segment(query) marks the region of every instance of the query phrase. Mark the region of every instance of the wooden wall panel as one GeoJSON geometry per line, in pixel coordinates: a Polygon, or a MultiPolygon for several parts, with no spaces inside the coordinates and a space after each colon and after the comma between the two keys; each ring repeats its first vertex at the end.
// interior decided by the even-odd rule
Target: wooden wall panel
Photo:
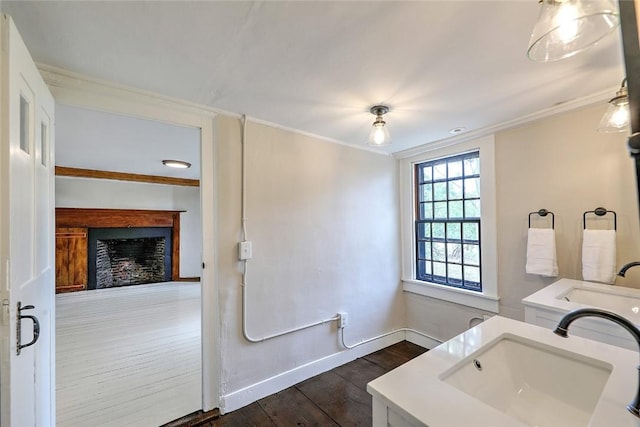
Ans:
{"type": "Polygon", "coordinates": [[[69,243],[68,239],[59,237],[56,231],[56,237],[55,241],[56,245],[55,259],[56,271],[56,277],[55,282],[56,284],[56,288],[69,286],[68,250],[69,243]]]}
{"type": "Polygon", "coordinates": [[[74,284],[82,284],[85,289],[88,282],[88,244],[87,229],[79,229],[84,231],[81,236],[77,236],[69,241],[69,252],[70,256],[69,263],[69,275],[74,284]]]}
{"type": "Polygon", "coordinates": [[[56,293],[87,289],[87,247],[88,241],[86,228],[72,228],[60,227],[56,229],[56,293]]]}

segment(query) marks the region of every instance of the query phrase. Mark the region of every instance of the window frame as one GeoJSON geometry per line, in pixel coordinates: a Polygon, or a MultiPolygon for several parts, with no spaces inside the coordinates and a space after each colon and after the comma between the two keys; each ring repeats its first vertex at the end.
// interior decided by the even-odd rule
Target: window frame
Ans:
{"type": "Polygon", "coordinates": [[[415,252],[416,280],[430,282],[477,292],[482,292],[481,216],[466,216],[466,201],[476,201],[481,205],[479,151],[474,151],[443,157],[414,164],[414,186],[416,194],[414,228],[416,247],[415,252]],[[465,246],[476,246],[478,251],[477,264],[465,261],[465,246]],[[478,195],[474,196],[468,195],[465,188],[467,180],[478,179],[478,195]],[[464,241],[465,224],[475,224],[477,239],[464,241]],[[458,245],[460,250],[459,262],[449,260],[449,245],[458,245]],[[466,169],[466,160],[478,159],[478,169],[476,173],[468,173],[466,169]],[[466,268],[478,270],[478,281],[467,280],[466,268]],[[461,184],[459,197],[452,197],[451,185],[457,181],[461,184]],[[443,164],[446,170],[444,178],[434,176],[435,168],[443,164]],[[437,259],[433,248],[437,245],[443,246],[444,259],[437,259]],[[444,199],[437,199],[435,186],[444,184],[444,199]],[[446,216],[438,216],[436,205],[445,203],[446,216]],[[451,165],[456,163],[460,165],[459,176],[451,176],[451,165]],[[442,224],[443,237],[437,237],[433,234],[436,224],[442,224]],[[452,203],[459,203],[460,215],[451,215],[452,203]],[[451,270],[455,265],[459,266],[459,278],[452,277],[451,270]],[[457,238],[452,238],[449,230],[458,224],[457,238]],[[437,274],[435,270],[436,264],[444,266],[444,275],[437,274]],[[429,187],[430,194],[425,201],[423,187],[429,187]],[[428,178],[423,175],[426,168],[432,171],[428,178]],[[420,231],[429,228],[429,233],[421,237],[420,231]],[[429,206],[430,214],[425,214],[425,206],[429,206]],[[421,255],[421,243],[424,247],[421,255]],[[425,265],[420,269],[421,261],[425,265]]]}
{"type": "Polygon", "coordinates": [[[497,277],[497,246],[495,168],[495,139],[493,134],[484,137],[465,141],[424,147],[421,151],[414,150],[400,159],[402,265],[402,279],[404,291],[415,293],[493,312],[498,314],[499,304],[497,277]],[[416,177],[416,165],[426,162],[470,153],[476,151],[480,154],[480,174],[481,214],[480,218],[481,278],[482,287],[481,291],[466,289],[417,279],[417,244],[416,229],[418,198],[418,185],[416,177]]]}

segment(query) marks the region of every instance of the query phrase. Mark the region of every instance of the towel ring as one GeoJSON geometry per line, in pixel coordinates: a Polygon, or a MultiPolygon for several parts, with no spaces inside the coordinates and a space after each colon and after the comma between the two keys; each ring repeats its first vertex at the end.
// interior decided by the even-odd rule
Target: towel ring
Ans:
{"type": "Polygon", "coordinates": [[[553,212],[543,209],[537,210],[539,211],[529,213],[529,220],[528,225],[530,229],[531,227],[531,216],[534,215],[538,215],[541,217],[545,217],[550,214],[551,216],[551,229],[554,229],[554,216],[553,212]]]}
{"type": "Polygon", "coordinates": [[[614,231],[617,231],[617,215],[615,211],[608,210],[605,208],[601,207],[597,207],[597,208],[591,211],[587,211],[583,213],[583,229],[586,229],[586,215],[589,214],[593,214],[600,217],[605,215],[608,213],[612,213],[613,215],[614,227],[614,231]]]}

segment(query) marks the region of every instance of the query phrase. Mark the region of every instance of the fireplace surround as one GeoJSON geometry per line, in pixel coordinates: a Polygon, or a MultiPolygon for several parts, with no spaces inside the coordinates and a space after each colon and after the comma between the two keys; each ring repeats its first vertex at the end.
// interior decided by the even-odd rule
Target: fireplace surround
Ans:
{"type": "Polygon", "coordinates": [[[181,211],[74,208],[56,208],[56,293],[142,283],[144,281],[148,283],[180,280],[180,217],[181,211]],[[118,258],[114,268],[118,271],[115,280],[112,272],[110,279],[100,282],[96,279],[96,270],[95,253],[98,249],[98,240],[102,240],[100,247],[109,254],[109,263],[118,258]],[[162,262],[144,262],[145,254],[157,252],[162,254],[162,262]],[[118,250],[133,251],[128,258],[117,255],[118,250]],[[95,234],[100,238],[95,241],[88,242],[95,234]]]}

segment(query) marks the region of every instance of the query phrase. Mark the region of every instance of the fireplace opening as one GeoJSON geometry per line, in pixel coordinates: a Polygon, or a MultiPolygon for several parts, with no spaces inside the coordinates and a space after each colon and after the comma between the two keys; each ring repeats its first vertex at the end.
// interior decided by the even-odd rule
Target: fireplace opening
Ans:
{"type": "Polygon", "coordinates": [[[171,227],[150,228],[141,227],[139,228],[121,228],[89,229],[89,266],[88,289],[96,289],[152,283],[171,281],[171,227]]]}

